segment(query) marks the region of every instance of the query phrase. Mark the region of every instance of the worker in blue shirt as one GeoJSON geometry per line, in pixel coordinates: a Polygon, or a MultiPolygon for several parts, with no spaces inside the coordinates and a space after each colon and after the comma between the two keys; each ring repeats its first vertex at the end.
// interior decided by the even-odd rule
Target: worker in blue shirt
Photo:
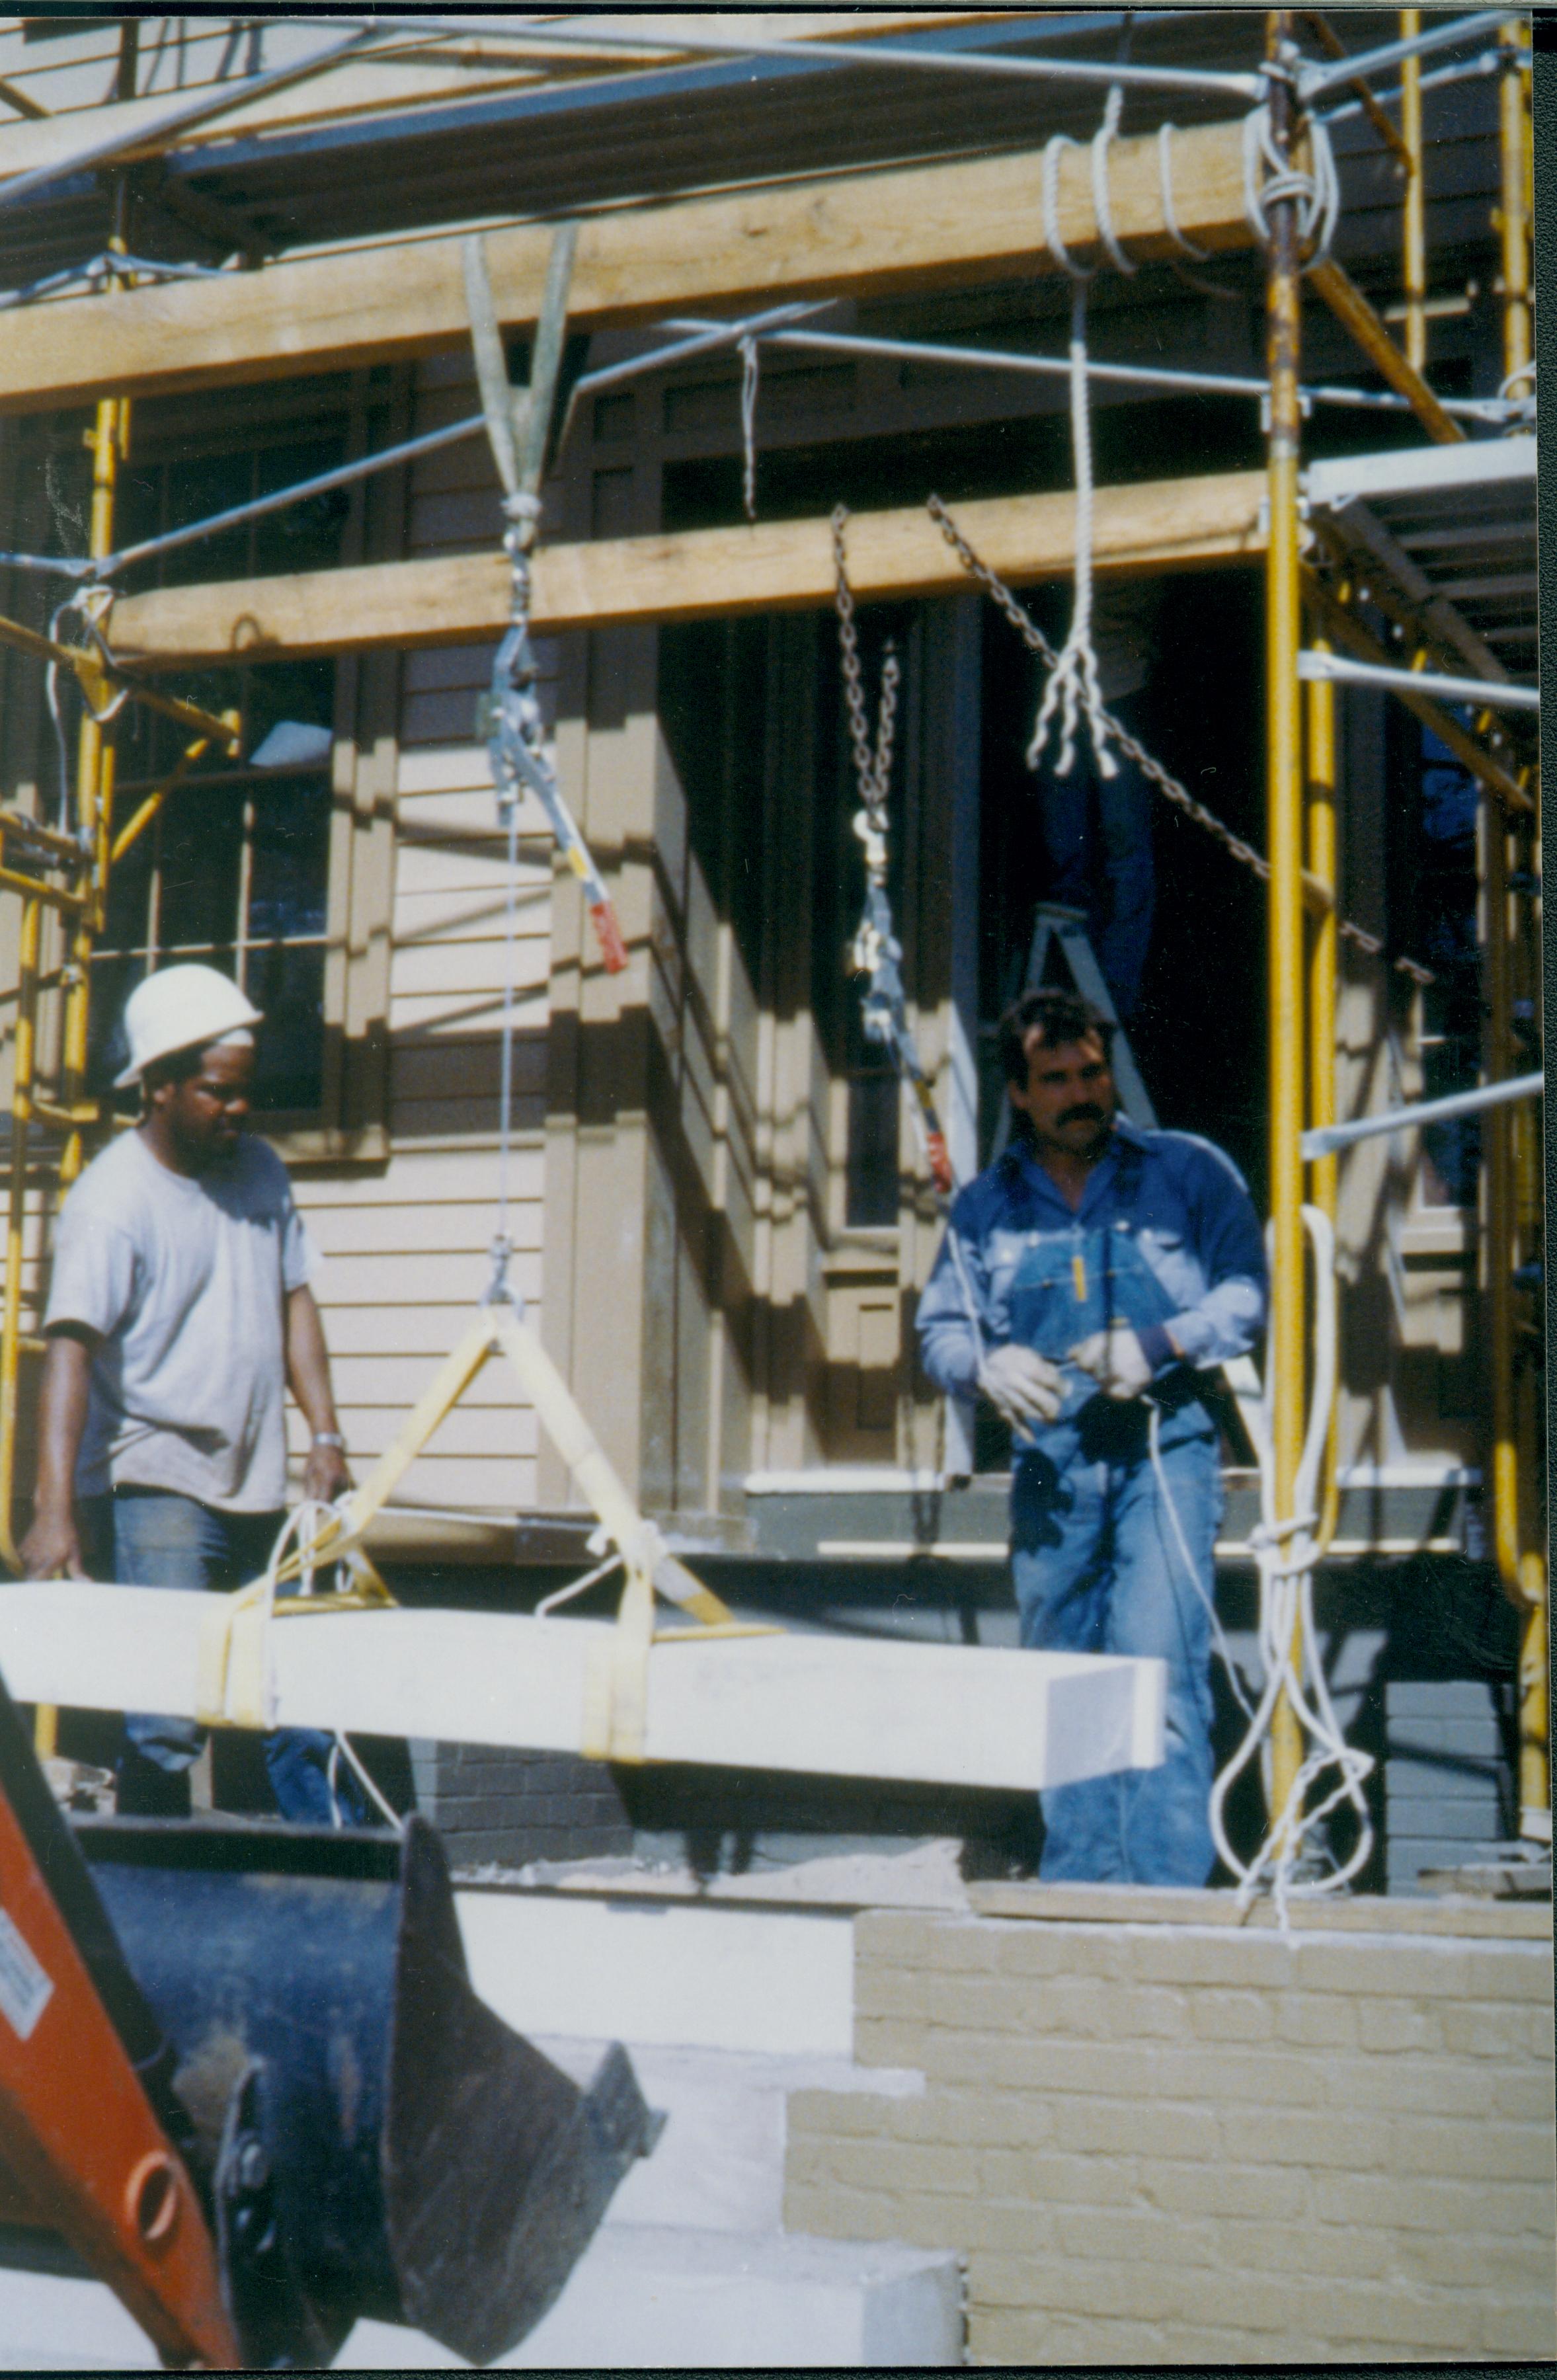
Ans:
{"type": "Polygon", "coordinates": [[[1054,1788],[1041,1796],[1045,1833],[1040,1873],[1047,1878],[1203,1886],[1214,1862],[1207,1807],[1212,1780],[1210,1673],[1214,1544],[1222,1506],[1212,1373],[1252,1347],[1264,1320],[1265,1265],[1260,1230],[1244,1183],[1228,1157],[1197,1135],[1138,1128],[1118,1114],[1107,1023],[1089,1003],[1064,990],[1028,991],[1001,1022],[1001,1054],[1016,1129],[1008,1150],[960,1194],[917,1317],[925,1370],[943,1390],[987,1395],[1013,1427],[1012,1561],[1023,1645],[1162,1658],[1167,1668],[1165,1764],[1054,1788]]]}

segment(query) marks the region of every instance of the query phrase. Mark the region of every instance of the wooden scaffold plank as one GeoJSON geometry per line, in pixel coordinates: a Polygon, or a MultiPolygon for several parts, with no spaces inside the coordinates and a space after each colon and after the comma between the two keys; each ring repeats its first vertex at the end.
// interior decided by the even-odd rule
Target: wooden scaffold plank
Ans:
{"type": "MultiPolygon", "coordinates": [[[[1059,269],[1044,247],[1041,150],[860,175],[597,214],[582,223],[569,299],[570,325],[580,330],[632,326],[679,309],[837,296],[866,297],[1006,280],[1059,269]]],[[[347,369],[431,352],[468,335],[459,238],[442,237],[398,241],[198,281],[114,291],[12,311],[0,347],[0,412],[40,410],[93,399],[347,369]]],[[[1249,246],[1238,124],[1185,128],[1172,139],[1172,212],[1183,233],[1210,253],[1249,246]]],[[[1179,253],[1166,218],[1158,140],[1153,136],[1113,142],[1109,162],[1111,212],[1116,237],[1141,258],[1179,253]]],[[[552,226],[522,225],[490,232],[487,251],[499,319],[515,328],[534,322],[543,286],[552,226]]],[[[1082,260],[1099,249],[1089,151],[1082,146],[1063,152],[1056,218],[1063,243],[1082,260]]]]}
{"type": "MultiPolygon", "coordinates": [[[[241,653],[275,656],[454,644],[499,634],[507,622],[508,574],[503,556],[488,553],[163,589],[121,601],[111,614],[110,640],[121,660],[166,667],[241,653]]],[[[532,626],[538,633],[815,607],[833,601],[834,568],[829,522],[812,519],[541,548],[534,560],[532,626]]],[[[1093,549],[1100,572],[1126,574],[1258,560],[1265,543],[1259,516],[1265,475],[1253,471],[1146,482],[1098,491],[1093,549]]],[[[906,600],[965,591],[972,585],[926,510],[919,506],[852,516],[848,531],[849,576],[858,600],[906,600]]],[[[955,517],[985,559],[1009,581],[1022,584],[1070,572],[1075,563],[1075,497],[1069,491],[957,505],[955,517]]]]}

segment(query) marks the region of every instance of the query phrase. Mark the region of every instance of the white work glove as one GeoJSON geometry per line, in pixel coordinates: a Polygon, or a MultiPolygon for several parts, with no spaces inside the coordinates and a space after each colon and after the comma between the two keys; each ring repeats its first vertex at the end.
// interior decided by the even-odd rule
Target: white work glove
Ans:
{"type": "Polygon", "coordinates": [[[1138,1396],[1150,1384],[1152,1370],[1137,1333],[1130,1326],[1116,1324],[1107,1331],[1094,1332],[1070,1351],[1069,1360],[1096,1381],[1108,1396],[1122,1401],[1138,1396]]]}
{"type": "Polygon", "coordinates": [[[977,1382],[981,1391],[1015,1428],[1037,1421],[1052,1421],[1060,1411],[1064,1388],[1058,1369],[1027,1346],[1011,1344],[998,1349],[980,1365],[977,1382]]]}

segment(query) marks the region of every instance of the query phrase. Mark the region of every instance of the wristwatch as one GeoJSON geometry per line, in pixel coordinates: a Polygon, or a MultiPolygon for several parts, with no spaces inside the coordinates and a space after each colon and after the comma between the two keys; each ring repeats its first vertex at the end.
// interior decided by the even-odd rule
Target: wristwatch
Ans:
{"type": "Polygon", "coordinates": [[[312,1435],[312,1444],[332,1447],[344,1452],[346,1449],[346,1440],[339,1433],[326,1431],[315,1431],[312,1435]]]}

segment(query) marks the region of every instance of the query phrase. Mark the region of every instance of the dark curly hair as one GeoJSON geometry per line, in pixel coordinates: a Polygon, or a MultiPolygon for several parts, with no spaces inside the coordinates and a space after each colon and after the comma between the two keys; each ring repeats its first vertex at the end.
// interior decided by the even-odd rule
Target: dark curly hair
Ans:
{"type": "Polygon", "coordinates": [[[1028,1041],[1036,1030],[1044,1047],[1067,1047],[1093,1036],[1100,1041],[1106,1058],[1110,1053],[1114,1025],[1091,1002],[1074,990],[1052,987],[1025,990],[1004,1014],[998,1026],[1000,1057],[1005,1080],[1025,1090],[1028,1081],[1028,1041]]]}

